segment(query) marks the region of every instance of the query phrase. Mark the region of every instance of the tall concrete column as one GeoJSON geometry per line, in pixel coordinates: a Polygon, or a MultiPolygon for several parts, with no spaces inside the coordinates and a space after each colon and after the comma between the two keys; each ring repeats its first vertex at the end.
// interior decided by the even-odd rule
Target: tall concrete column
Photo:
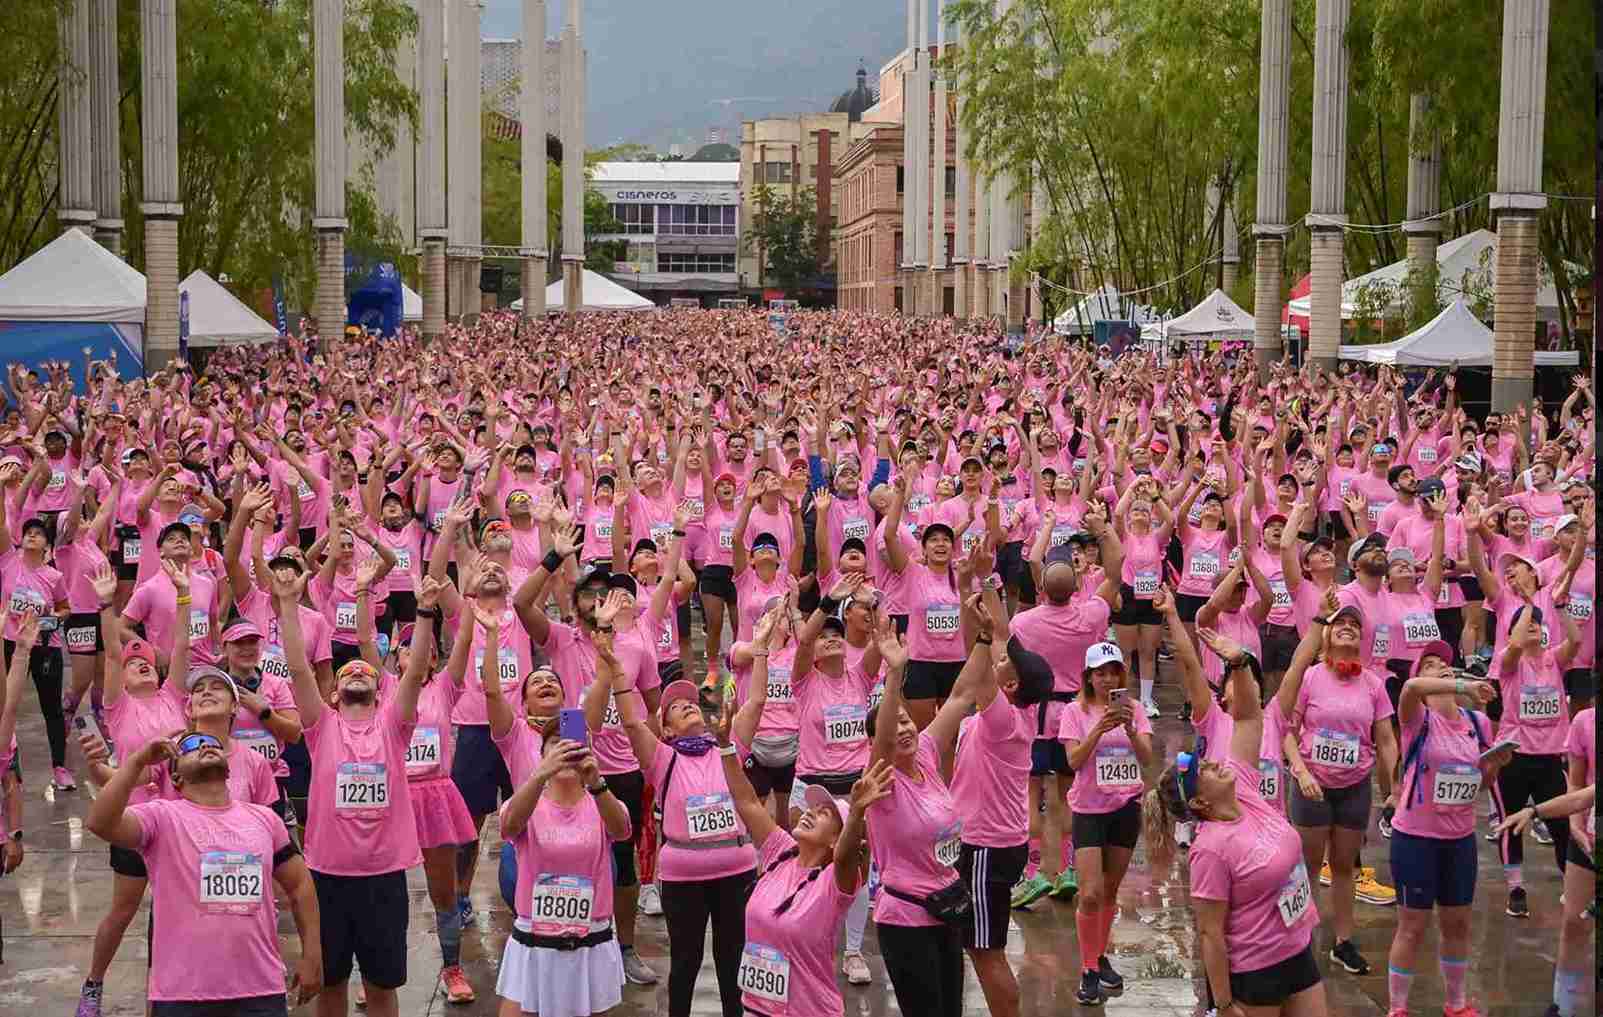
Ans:
{"type": "Polygon", "coordinates": [[[1408,273],[1411,292],[1404,295],[1405,303],[1411,304],[1418,299],[1434,303],[1436,280],[1436,250],[1442,226],[1440,215],[1440,181],[1441,143],[1439,131],[1427,127],[1427,121],[1431,108],[1431,97],[1426,94],[1413,94],[1410,99],[1409,154],[1407,215],[1404,227],[1407,246],[1408,273]]]}
{"type": "Polygon", "coordinates": [[[1345,43],[1351,0],[1317,0],[1316,9],[1311,190],[1309,215],[1311,272],[1309,353],[1315,365],[1334,372],[1340,346],[1345,212],[1345,150],[1348,56],[1345,43]]]}
{"type": "Polygon", "coordinates": [[[94,225],[96,239],[114,254],[122,256],[122,191],[119,106],[121,97],[117,24],[118,20],[118,0],[93,0],[91,15],[92,66],[90,79],[91,123],[93,162],[93,200],[97,215],[94,225]]]}
{"type": "Polygon", "coordinates": [[[91,73],[93,58],[91,43],[91,0],[75,0],[58,11],[59,40],[57,118],[59,200],[58,217],[64,229],[77,229],[92,235],[96,214],[92,141],[92,100],[91,73]]]}
{"type": "Polygon", "coordinates": [[[1494,355],[1491,403],[1493,411],[1505,411],[1532,397],[1534,382],[1534,346],[1539,259],[1537,215],[1547,202],[1541,188],[1549,21],[1549,0],[1504,0],[1497,181],[1490,205],[1496,221],[1497,243],[1494,276],[1494,355]]]}
{"type": "MultiPolygon", "coordinates": [[[[348,164],[357,168],[358,176],[364,161],[370,161],[374,177],[376,201],[379,213],[394,220],[406,246],[411,247],[417,240],[416,189],[414,158],[415,142],[410,117],[398,116],[393,119],[394,144],[384,152],[372,151],[375,143],[359,132],[353,139],[353,150],[348,156],[348,164]]],[[[391,55],[396,78],[409,87],[422,91],[417,79],[418,39],[414,36],[402,40],[391,55]]],[[[420,0],[407,0],[408,4],[416,11],[420,0]]]]}
{"type": "Polygon", "coordinates": [[[1010,192],[1014,182],[1010,174],[1002,171],[993,180],[991,190],[990,227],[991,231],[990,250],[990,315],[1001,320],[1005,327],[1009,311],[1007,299],[1009,275],[1008,264],[1011,246],[1011,218],[1009,206],[1010,192]]]}
{"type": "Polygon", "coordinates": [[[446,315],[446,245],[448,234],[446,205],[445,116],[445,0],[419,0],[418,63],[419,117],[420,140],[417,161],[418,198],[417,211],[418,237],[422,247],[423,338],[434,339],[444,331],[446,315]]]}
{"type": "Polygon", "coordinates": [[[956,167],[956,185],[953,254],[952,258],[954,293],[954,316],[960,319],[971,317],[970,255],[971,201],[972,184],[969,161],[964,150],[965,140],[963,117],[968,104],[960,92],[956,101],[956,118],[954,122],[954,159],[956,167]]]}
{"type": "Polygon", "coordinates": [[[1238,280],[1241,261],[1238,226],[1234,215],[1233,202],[1228,193],[1224,197],[1222,230],[1223,288],[1227,293],[1233,290],[1238,280]]]}
{"type": "Polygon", "coordinates": [[[562,262],[564,282],[564,308],[567,313],[576,313],[582,304],[583,228],[583,158],[584,152],[583,95],[584,60],[581,24],[581,0],[566,0],[566,11],[562,41],[564,69],[561,97],[562,119],[563,177],[562,262]]]}
{"type": "Polygon", "coordinates": [[[928,14],[930,0],[917,0],[916,15],[917,33],[912,91],[906,99],[909,103],[907,121],[913,127],[915,148],[914,157],[915,178],[913,223],[915,240],[912,265],[913,313],[921,316],[929,314],[928,272],[931,244],[930,240],[931,226],[930,204],[931,128],[930,103],[931,85],[928,14]]]}
{"type": "Polygon", "coordinates": [[[142,57],[141,61],[142,181],[147,304],[144,343],[144,365],[147,373],[160,369],[177,355],[179,323],[178,292],[178,223],[183,211],[178,181],[176,48],[177,0],[141,0],[142,57]]]}
{"type": "Polygon", "coordinates": [[[911,276],[915,245],[914,210],[916,206],[916,163],[914,154],[916,145],[914,118],[912,114],[913,72],[916,67],[918,28],[917,0],[906,0],[906,55],[901,70],[903,138],[902,153],[901,223],[902,249],[897,269],[897,285],[902,291],[901,311],[905,314],[917,313],[914,298],[914,281],[911,276]]]}
{"type": "Polygon", "coordinates": [[[464,130],[467,146],[463,156],[464,167],[462,178],[467,191],[465,198],[465,220],[462,224],[465,245],[468,249],[463,261],[463,299],[462,312],[465,319],[474,320],[481,311],[480,275],[482,264],[482,137],[482,42],[481,19],[485,5],[484,0],[470,0],[465,4],[464,23],[470,34],[463,52],[468,64],[463,77],[472,84],[470,127],[464,130]]]}
{"type": "Polygon", "coordinates": [[[975,176],[973,238],[973,246],[970,262],[970,297],[969,318],[984,318],[990,316],[990,258],[991,246],[990,217],[992,180],[982,169],[975,176]]]}
{"type": "Polygon", "coordinates": [[[521,286],[524,318],[541,319],[545,315],[548,215],[546,199],[546,145],[545,76],[544,72],[546,11],[545,0],[522,0],[522,78],[520,94],[521,148],[521,245],[520,252],[521,286]]]}
{"type": "Polygon", "coordinates": [[[1281,309],[1282,305],[1284,240],[1287,230],[1287,164],[1291,23],[1290,0],[1261,0],[1260,67],[1256,216],[1253,230],[1255,241],[1254,316],[1255,324],[1254,348],[1261,376],[1282,354],[1281,309]]]}
{"type": "Polygon", "coordinates": [[[479,105],[481,92],[476,75],[470,77],[473,62],[468,52],[476,40],[470,10],[475,0],[442,0],[446,5],[446,82],[447,124],[446,199],[448,204],[447,315],[450,321],[459,321],[466,311],[464,286],[466,249],[468,242],[470,156],[468,152],[471,136],[480,129],[479,105]]]}
{"type": "Polygon", "coordinates": [[[344,258],[344,232],[348,225],[345,204],[346,154],[344,103],[343,44],[344,0],[314,0],[313,12],[316,192],[313,224],[317,234],[317,288],[316,309],[319,335],[328,343],[342,336],[346,318],[344,258]]]}
{"type": "MultiPolygon", "coordinates": [[[[947,211],[945,183],[947,169],[948,103],[945,70],[935,71],[932,60],[933,88],[933,133],[931,181],[931,248],[928,286],[929,314],[942,317],[945,313],[945,273],[948,255],[945,230],[947,211]]],[[[945,0],[937,0],[936,35],[938,57],[946,57],[945,0]]]]}

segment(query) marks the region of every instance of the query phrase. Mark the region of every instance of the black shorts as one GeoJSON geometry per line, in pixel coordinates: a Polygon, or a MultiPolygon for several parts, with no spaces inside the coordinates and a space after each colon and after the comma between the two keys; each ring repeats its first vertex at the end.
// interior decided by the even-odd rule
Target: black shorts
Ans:
{"type": "Polygon", "coordinates": [[[1283,673],[1288,669],[1301,637],[1297,630],[1290,626],[1267,624],[1264,628],[1261,641],[1263,654],[1262,671],[1270,673],[1283,673]]]}
{"type": "Polygon", "coordinates": [[[1033,603],[1038,599],[1031,568],[1025,558],[1022,541],[1015,541],[1004,544],[997,552],[997,569],[1007,587],[1017,590],[1020,601],[1033,603]]]}
{"type": "Polygon", "coordinates": [[[232,1000],[180,1001],[151,1001],[150,1008],[152,1017],[285,1017],[288,1011],[286,994],[281,993],[276,995],[252,997],[232,1000]]]}
{"type": "Polygon", "coordinates": [[[957,870],[966,882],[972,905],[970,921],[963,926],[963,945],[968,949],[1003,950],[1007,944],[1011,905],[1010,898],[1012,887],[1022,876],[1028,857],[1028,844],[997,848],[988,848],[962,843],[957,870]]]}
{"type": "Polygon", "coordinates": [[[1068,762],[1066,747],[1057,738],[1037,738],[1032,741],[1030,777],[1039,777],[1051,774],[1073,774],[1068,762]]]}
{"type": "Polygon", "coordinates": [[[1454,659],[1452,663],[1456,666],[1462,663],[1460,645],[1464,627],[1463,607],[1436,608],[1434,614],[1441,637],[1453,649],[1454,659]]]}
{"type": "Polygon", "coordinates": [[[732,567],[725,565],[708,565],[703,568],[698,585],[702,597],[712,596],[722,599],[729,607],[737,603],[737,593],[733,581],[732,567]]]}
{"type": "Polygon", "coordinates": [[[628,887],[637,885],[639,881],[635,861],[635,848],[638,841],[643,818],[645,782],[642,771],[636,770],[625,773],[606,775],[605,780],[614,797],[625,806],[629,815],[631,828],[628,840],[611,842],[614,870],[614,884],[619,887],[628,887]]]}
{"type": "Polygon", "coordinates": [[[407,936],[409,904],[405,870],[366,876],[338,876],[315,872],[311,872],[319,909],[325,986],[341,985],[350,978],[354,958],[363,980],[379,988],[394,989],[406,984],[407,936]]]}
{"type": "Polygon", "coordinates": [[[1072,817],[1072,831],[1073,843],[1077,849],[1113,847],[1133,850],[1137,843],[1141,824],[1141,806],[1139,797],[1133,799],[1117,810],[1107,813],[1085,813],[1073,812],[1072,817]]]}
{"type": "Polygon", "coordinates": [[[1321,787],[1323,799],[1313,800],[1303,796],[1296,780],[1290,781],[1290,801],[1287,814],[1291,823],[1298,828],[1319,829],[1334,827],[1351,830],[1365,831],[1369,824],[1373,793],[1371,775],[1367,774],[1355,784],[1344,788],[1321,787]]]}
{"type": "Polygon", "coordinates": [[[862,770],[853,772],[834,774],[818,774],[796,775],[796,782],[801,784],[822,787],[835,798],[849,800],[854,784],[862,777],[862,770]]]}
{"type": "Polygon", "coordinates": [[[481,817],[495,812],[500,802],[511,797],[514,789],[504,759],[492,739],[490,725],[458,725],[456,748],[452,770],[452,778],[471,815],[481,817]]]}
{"type": "Polygon", "coordinates": [[[1402,687],[1409,678],[1413,666],[1412,662],[1395,659],[1388,659],[1385,663],[1385,667],[1388,674],[1384,683],[1387,695],[1392,707],[1394,715],[1392,719],[1396,723],[1396,715],[1402,687]]]}
{"type": "Polygon", "coordinates": [[[1120,584],[1121,595],[1120,608],[1112,617],[1113,624],[1126,626],[1143,625],[1157,626],[1163,624],[1163,618],[1153,605],[1153,600],[1138,600],[1132,587],[1128,584],[1120,584]]]}
{"type": "MultiPolygon", "coordinates": [[[[125,549],[129,549],[131,540],[136,546],[141,540],[141,532],[138,526],[118,526],[114,531],[113,547],[108,557],[116,570],[119,581],[133,582],[138,578],[139,560],[128,561],[125,555],[125,549]]],[[[141,546],[140,554],[141,558],[144,550],[141,546]]]]}
{"type": "Polygon", "coordinates": [[[1333,511],[1326,514],[1327,523],[1332,540],[1338,543],[1348,539],[1352,536],[1345,523],[1340,511],[1333,511]]]}
{"type": "Polygon", "coordinates": [[[965,661],[930,661],[908,660],[904,682],[904,697],[908,700],[926,700],[931,699],[944,700],[949,698],[965,661]]]}
{"type": "Polygon", "coordinates": [[[1294,996],[1320,983],[1321,977],[1311,944],[1292,957],[1264,968],[1240,972],[1232,971],[1230,977],[1232,996],[1248,1006],[1277,1006],[1294,996]]]}
{"type": "Polygon", "coordinates": [[[100,615],[92,612],[75,612],[68,615],[66,622],[63,638],[68,653],[72,655],[92,656],[104,652],[100,615]]]}
{"type": "MultiPolygon", "coordinates": [[[[385,604],[385,611],[392,626],[397,626],[415,622],[417,609],[416,591],[407,591],[395,590],[388,593],[385,604]]],[[[395,630],[391,628],[392,636],[395,630]]]]}
{"type": "Polygon", "coordinates": [[[676,624],[678,635],[682,642],[690,640],[692,633],[692,613],[690,601],[686,600],[680,603],[676,609],[676,624]]]}
{"type": "Polygon", "coordinates": [[[784,766],[769,766],[758,762],[755,756],[748,754],[744,766],[746,775],[759,799],[765,798],[769,794],[774,792],[789,795],[794,787],[796,772],[794,761],[784,766]]]}
{"type": "Polygon", "coordinates": [[[1178,615],[1184,623],[1195,624],[1197,615],[1200,610],[1207,602],[1209,597],[1203,596],[1176,593],[1174,597],[1178,615]]]}
{"type": "Polygon", "coordinates": [[[111,845],[110,850],[110,869],[117,875],[141,879],[148,879],[148,872],[145,861],[138,852],[111,845]]]}
{"type": "Polygon", "coordinates": [[[1472,834],[1454,840],[1411,835],[1394,828],[1390,842],[1391,876],[1397,890],[1399,904],[1406,908],[1429,910],[1435,907],[1461,907],[1473,903],[1477,872],[1476,837],[1472,834]]]}
{"type": "Polygon", "coordinates": [[[317,538],[317,532],[316,528],[310,527],[301,527],[298,532],[300,549],[304,552],[309,552],[311,548],[315,543],[317,538]]]}
{"type": "Polygon", "coordinates": [[[1586,668],[1572,668],[1563,672],[1563,683],[1567,695],[1571,697],[1593,698],[1596,693],[1596,678],[1593,670],[1586,668]]]}
{"type": "Polygon", "coordinates": [[[1473,576],[1463,576],[1458,579],[1461,591],[1468,603],[1479,604],[1484,602],[1485,595],[1478,578],[1473,576]]]}
{"type": "Polygon", "coordinates": [[[1580,844],[1577,837],[1571,836],[1568,841],[1567,858],[1567,864],[1575,864],[1583,867],[1588,871],[1595,873],[1596,869],[1593,859],[1580,844]]]}

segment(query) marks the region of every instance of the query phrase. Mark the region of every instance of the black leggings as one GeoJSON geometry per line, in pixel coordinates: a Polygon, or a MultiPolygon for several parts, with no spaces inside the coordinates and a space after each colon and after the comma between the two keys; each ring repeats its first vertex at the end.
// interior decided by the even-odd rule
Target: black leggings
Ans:
{"type": "MultiPolygon", "coordinates": [[[[32,649],[29,660],[29,670],[35,686],[44,718],[53,767],[64,767],[66,762],[66,720],[62,701],[63,691],[63,663],[60,649],[45,645],[46,637],[41,637],[41,643],[32,649]]],[[[7,666],[16,649],[15,641],[5,640],[7,666]]]]}
{"type": "Polygon", "coordinates": [[[962,1011],[963,951],[959,927],[947,924],[932,926],[903,926],[875,922],[878,942],[887,973],[892,983],[898,1007],[903,1014],[933,1017],[960,1017],[962,1011]]]}
{"type": "MultiPolygon", "coordinates": [[[[1511,760],[1498,774],[1497,786],[1502,814],[1506,816],[1524,807],[1527,801],[1540,803],[1566,792],[1563,757],[1556,755],[1532,755],[1515,752],[1511,760]]],[[[1552,846],[1559,871],[1563,871],[1567,861],[1569,838],[1569,825],[1566,819],[1546,823],[1553,842],[1552,846]]],[[[1507,832],[1498,839],[1504,865],[1520,865],[1523,860],[1523,836],[1507,832]]]]}
{"type": "Polygon", "coordinates": [[[743,1010],[737,976],[745,942],[745,910],[756,875],[755,869],[731,876],[699,881],[660,881],[660,897],[670,944],[670,968],[668,988],[669,1017],[689,1017],[695,984],[704,956],[704,944],[707,925],[711,918],[715,967],[724,1017],[741,1017],[743,1010]]]}

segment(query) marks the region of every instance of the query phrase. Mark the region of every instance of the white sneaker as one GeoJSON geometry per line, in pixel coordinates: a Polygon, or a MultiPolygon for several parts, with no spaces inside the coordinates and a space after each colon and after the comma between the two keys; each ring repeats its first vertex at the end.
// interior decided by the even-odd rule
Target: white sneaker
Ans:
{"type": "Polygon", "coordinates": [[[856,985],[868,985],[872,983],[872,974],[860,952],[848,952],[844,954],[842,968],[849,984],[856,985]]]}
{"type": "Polygon", "coordinates": [[[654,882],[643,885],[640,890],[638,901],[638,910],[640,914],[651,916],[661,916],[663,913],[658,886],[654,882]]]}
{"type": "Polygon", "coordinates": [[[1153,701],[1145,701],[1143,703],[1148,719],[1156,719],[1160,717],[1161,713],[1159,708],[1153,701]]]}

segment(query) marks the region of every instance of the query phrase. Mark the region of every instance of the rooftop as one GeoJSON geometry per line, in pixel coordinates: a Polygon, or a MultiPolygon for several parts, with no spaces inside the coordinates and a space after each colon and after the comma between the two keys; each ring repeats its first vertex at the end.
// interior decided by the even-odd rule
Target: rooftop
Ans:
{"type": "Polygon", "coordinates": [[[620,182],[628,183],[697,184],[713,183],[738,184],[741,165],[737,162],[652,162],[611,161],[594,163],[591,183],[620,182]]]}

